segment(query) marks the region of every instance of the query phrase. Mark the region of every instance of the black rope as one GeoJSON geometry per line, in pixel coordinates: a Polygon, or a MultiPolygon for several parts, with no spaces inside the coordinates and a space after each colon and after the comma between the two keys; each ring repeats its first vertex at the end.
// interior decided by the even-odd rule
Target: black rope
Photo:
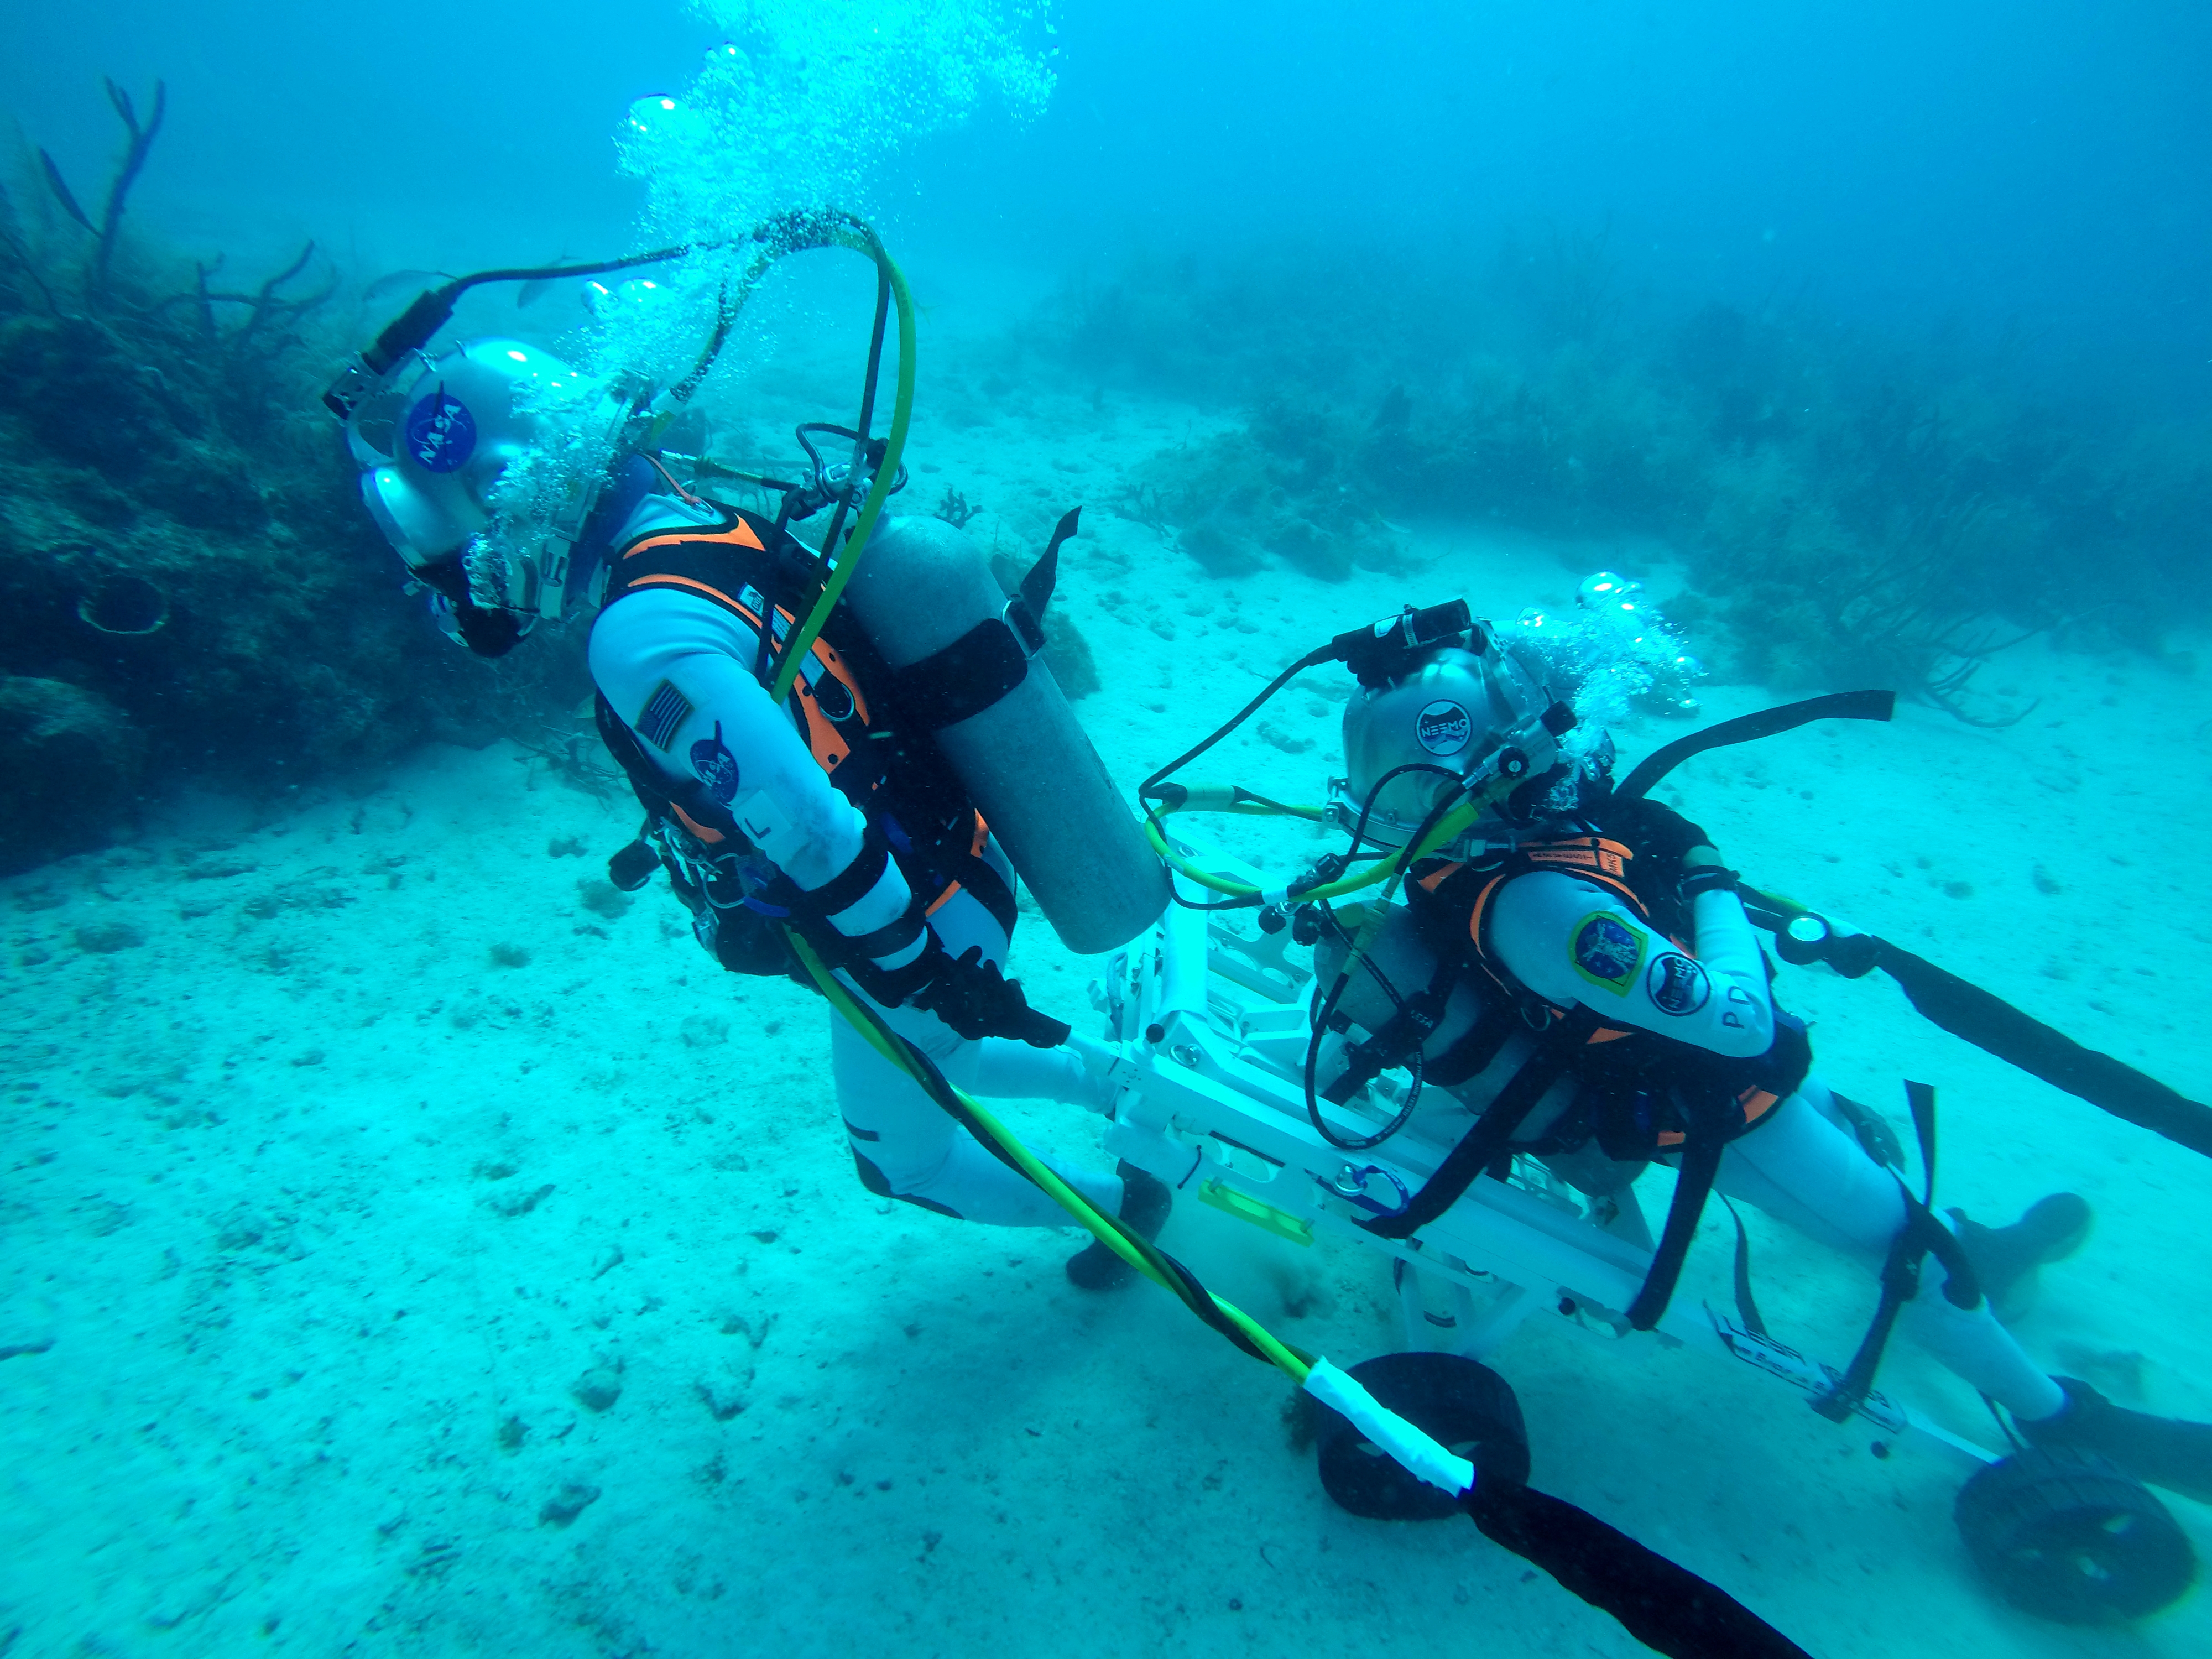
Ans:
{"type": "Polygon", "coordinates": [[[1569,1502],[1519,1484],[1480,1482],[1462,1501],[1462,1508],[1487,1538],[1549,1573],[1565,1589],[1613,1616],[1633,1638],[1671,1659],[1811,1659],[1806,1650],[1720,1588],[1569,1502]]]}

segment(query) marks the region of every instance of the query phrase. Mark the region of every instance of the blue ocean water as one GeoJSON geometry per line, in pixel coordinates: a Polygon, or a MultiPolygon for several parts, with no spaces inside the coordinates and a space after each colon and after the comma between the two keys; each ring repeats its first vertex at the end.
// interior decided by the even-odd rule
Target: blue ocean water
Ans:
{"type": "MultiPolygon", "coordinates": [[[[592,730],[574,622],[493,666],[446,647],[361,508],[321,388],[422,289],[458,274],[691,247],[650,270],[474,293],[440,339],[507,336],[601,376],[683,377],[740,270],[727,246],[770,214],[835,206],[872,223],[913,289],[917,367],[902,508],[954,521],[1016,576],[1074,506],[1046,660],[1124,796],[1317,644],[1376,617],[1464,596],[1630,763],[1695,729],[1820,692],[1894,688],[1893,722],[1826,722],[1687,762],[1662,791],[1756,886],[1881,936],[2189,1097],[2204,1090],[2208,686],[2212,22],[2187,5],[994,5],[987,0],[505,6],[396,18],[201,0],[0,18],[0,96],[15,125],[0,242],[0,1021],[9,1090],[0,1213],[0,1655],[1175,1653],[1364,1643],[1393,1651],[1644,1652],[1608,1605],[1636,1558],[1610,1544],[1574,1588],[1559,1555],[1454,1522],[1361,1519],[1330,1499],[1289,1382],[1153,1285],[1090,1296],[1060,1273],[1081,1236],[963,1224],[870,1192],[842,1138],[821,1000],[784,981],[722,974],[665,884],[628,894],[602,877],[638,813],[592,730]]],[[[1343,1366],[1473,1330],[1526,1415],[1533,1484],[1723,1589],[1810,1653],[2195,1654],[2212,1628],[2199,1594],[2103,1626],[2042,1618],[1992,1588],[1954,1522],[1959,1489],[2013,1445],[1974,1389],[1900,1338],[1879,1379],[1911,1424],[1817,1416],[1801,1390],[1711,1340],[1739,1302],[1736,1222],[1709,1206],[1674,1300],[1692,1325],[1628,1334],[1609,1289],[1547,1270],[1522,1229],[1410,1279],[1370,1235],[1207,1120],[1234,1090],[1158,1142],[1193,1149],[1163,1247],[1274,1339],[1343,1366]]],[[[2133,1092],[2171,1136],[2009,1066],[1915,1011],[1903,979],[1779,966],[1776,997],[1809,1022],[1818,1073],[1911,1141],[1903,1081],[1939,1089],[1936,1207],[1996,1227],[2057,1191],[2086,1198],[2096,1224],[1999,1310],[2029,1362],[2162,1421],[2212,1421],[2202,1107],[2133,1092]]],[[[668,446],[738,472],[788,473],[798,422],[853,419],[875,281],[865,259],[813,252],[769,272],[668,446]]],[[[1109,1012],[1146,962],[1074,956],[1027,896],[1013,961],[1033,1004],[1125,1050],[1123,1122],[1044,1101],[1001,1109],[1039,1151],[1103,1171],[1203,1067],[1109,1012]]],[[[2119,1474],[2083,1534],[2012,1543],[2014,1569],[2104,1594],[2111,1538],[2209,1547],[2207,1451],[2175,1430],[2119,1474]]],[[[1772,1340],[1841,1368],[1865,1334],[1880,1265],[1747,1206],[1741,1237],[1772,1340]]],[[[1312,667],[1185,777],[1315,803],[1345,769],[1348,673],[1312,667]]],[[[1191,1018],[1265,1072],[1267,934],[1235,912],[1191,1018]]],[[[1288,881],[1328,847],[1308,821],[1193,816],[1193,845],[1288,881]]],[[[1632,1189],[1656,1231],[1671,1186],[1662,1166],[1632,1189]]],[[[1577,1225],[1603,1206],[1528,1176],[1577,1225]]]]}

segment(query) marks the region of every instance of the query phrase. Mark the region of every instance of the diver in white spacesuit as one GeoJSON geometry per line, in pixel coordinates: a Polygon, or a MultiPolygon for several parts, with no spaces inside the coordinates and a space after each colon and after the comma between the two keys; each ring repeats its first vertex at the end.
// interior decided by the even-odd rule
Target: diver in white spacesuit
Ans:
{"type": "MultiPolygon", "coordinates": [[[[647,811],[644,832],[611,866],[618,884],[635,889],[663,866],[694,915],[700,942],[735,972],[799,974],[783,930],[788,927],[952,1083],[975,1094],[1096,1104],[1100,1085],[1067,1047],[1068,1027],[1030,1008],[1003,969],[1016,915],[1014,872],[933,733],[994,703],[1036,674],[1034,617],[986,615],[929,660],[892,668],[840,599],[778,707],[769,689],[823,567],[778,520],[702,500],[650,452],[627,454],[606,436],[620,415],[545,393],[580,377],[534,347],[499,339],[472,341],[430,360],[393,405],[392,441],[362,455],[364,499],[450,633],[482,655],[510,650],[538,619],[599,605],[588,644],[600,732],[647,811]],[[527,467],[595,449],[603,465],[556,475],[551,514],[527,467]]],[[[956,1218],[1014,1227],[1065,1224],[1066,1212],[981,1146],[842,1018],[832,1018],[832,1074],[857,1170],[868,1190],[956,1218]]],[[[963,534],[933,519],[880,524],[867,555],[878,591],[900,569],[981,568],[963,534]]],[[[1062,1179],[1147,1239],[1158,1234],[1171,1202],[1164,1184],[1126,1164],[1115,1176],[1062,1169],[1062,1179]]],[[[1056,693],[1032,697],[1030,742],[1010,767],[1090,750],[1056,693]]],[[[1094,1243],[1066,1264],[1070,1279],[1086,1289],[1112,1288],[1134,1278],[1121,1257],[1094,1243]]],[[[946,582],[937,580],[893,601],[915,608],[944,602],[946,582]]],[[[1082,858],[1085,824],[1066,823],[1071,858],[1082,858]]],[[[1121,834],[1140,848],[1125,811],[1114,808],[1121,834]]]]}
{"type": "MultiPolygon", "coordinates": [[[[1893,1273],[1903,1239],[1911,1272],[1932,1257],[1924,1279],[1898,1310],[1899,1328],[1976,1389],[2006,1407],[2029,1441],[2101,1451],[2142,1479],[2212,1499],[2212,1426],[2123,1410],[2083,1382],[2045,1375],[1992,1310],[2026,1275],[2079,1247],[2091,1218],[2078,1196],[2054,1194],[2010,1227],[1945,1226],[1895,1176],[1899,1148],[1877,1115],[1837,1095],[1813,1074],[1805,1025],[1773,1003],[1768,968],[1730,871],[1699,826],[1638,793],[1611,789],[1609,740],[1568,750],[1572,716],[1548,693],[1540,661],[1478,624],[1462,638],[1407,653],[1363,679],[1344,716],[1347,773],[1329,814],[1376,851],[1415,842],[1489,757],[1512,757],[1510,772],[1476,794],[1483,812],[1461,841],[1413,867],[1405,897],[1364,951],[1326,923],[1316,963],[1326,996],[1315,1054],[1328,1029],[1368,1032],[1308,1079],[1340,1103],[1382,1070],[1419,1058],[1422,1078],[1476,1116],[1455,1160],[1474,1176],[1509,1151],[1540,1156],[1559,1176],[1596,1197],[1622,1193],[1650,1160],[1678,1167],[1677,1194],[1632,1323],[1656,1322],[1708,1191],[1741,1198],[1807,1235],[1893,1273]]],[[[1416,1213],[1368,1226],[1393,1238],[1411,1236],[1421,1219],[1416,1213]]],[[[1625,1223],[1651,1243],[1632,1203],[1625,1223]]]]}

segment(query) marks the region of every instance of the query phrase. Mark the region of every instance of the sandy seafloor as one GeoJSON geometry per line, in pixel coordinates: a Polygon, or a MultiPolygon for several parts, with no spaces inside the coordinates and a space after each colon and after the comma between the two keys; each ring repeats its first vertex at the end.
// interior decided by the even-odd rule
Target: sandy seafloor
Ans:
{"type": "MultiPolygon", "coordinates": [[[[265,806],[192,796],[166,804],[134,842],[0,884],[6,1125],[0,1365],[0,1654],[28,1655],[1142,1655],[1200,1651],[1638,1654],[1620,1629],[1462,1524],[1378,1525],[1337,1511],[1287,1442],[1284,1384],[1149,1287],[1092,1298],[1061,1279],[1075,1237],[970,1228],[869,1196],[854,1178],[826,1076],[825,1010],[791,987],[718,972],[665,889],[593,908],[590,886],[636,818],[505,743],[426,749],[391,770],[265,806]]],[[[1692,763],[1670,789],[1748,875],[1896,938],[2081,1037],[2200,1095],[2211,1044],[2212,879],[2202,857],[2212,684],[2189,665],[2033,643],[1984,671],[1993,703],[2042,699],[2017,725],[1984,731],[1909,704],[1893,726],[1819,727],[1692,763]]],[[[1820,1655],[2197,1655],[2212,1650],[2203,1596],[2127,1631],[2068,1630],[2008,1610],[1974,1582],[1949,1516],[1966,1462],[1923,1438],[1884,1459],[1754,1372],[1642,1340],[1606,1344],[1542,1316],[1494,1356],[1528,1413],[1537,1481],[1713,1578],[1820,1655]]],[[[1124,470],[1223,421],[1187,408],[995,380],[987,363],[927,365],[913,500],[965,490],[985,546],[1032,550],[1065,505],[1091,502],[1057,601],[1090,638],[1113,689],[1078,705],[1118,779],[1133,784],[1321,636],[1395,607],[1462,593],[1504,619],[1610,562],[1667,584],[1653,549],[1552,544],[1462,523],[1410,526],[1403,568],[1327,584],[1284,570],[1212,581],[1151,528],[1110,512],[1124,470]]],[[[1784,971],[1783,1000],[1813,1018],[1823,1073],[1901,1119],[1900,1076],[1942,1087],[1944,1202],[1996,1222],[2058,1187],[2089,1195],[2100,1225],[2018,1328],[2038,1357],[2148,1409],[2212,1419],[2212,1167],[1923,1024],[1891,985],[1784,971]]],[[[1188,1205],[1163,1242],[1287,1338],[1346,1364],[1399,1345],[1387,1272],[1347,1246],[1298,1250],[1188,1205]]],[[[1840,1364],[1872,1307],[1872,1279],[1752,1215],[1761,1301],[1778,1334],[1840,1364]]],[[[1199,774],[1310,799],[1338,760],[1328,677],[1314,675],[1199,774]]],[[[1085,1023],[1091,975],[1032,915],[1016,960],[1038,1004],[1085,1023]]],[[[1973,1397],[1900,1345],[1884,1382],[1970,1432],[1989,1429],[1973,1397]]],[[[1043,1103],[1006,1109],[1038,1145],[1095,1160],[1097,1120],[1043,1103]]],[[[1714,1206],[1680,1294],[1727,1298],[1726,1214],[1714,1206]]],[[[1707,684],[1710,718],[1779,700],[1763,687],[1707,684]]],[[[1631,758],[1685,728],[1653,715],[1618,728],[1631,758]]],[[[1224,839],[1287,863],[1312,847],[1243,827],[1224,839]]],[[[2212,1512],[2169,1499],[2201,1550],[2212,1550],[2212,1512]]]]}

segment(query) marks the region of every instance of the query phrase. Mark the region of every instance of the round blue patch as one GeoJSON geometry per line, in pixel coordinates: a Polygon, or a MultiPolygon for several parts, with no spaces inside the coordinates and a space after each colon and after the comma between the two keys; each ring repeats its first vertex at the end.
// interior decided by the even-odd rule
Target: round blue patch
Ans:
{"type": "Polygon", "coordinates": [[[733,799],[741,781],[738,762],[721,740],[721,727],[718,721],[713,738],[697,740],[690,746],[690,759],[692,769],[713,798],[726,805],[733,799]]]}
{"type": "Polygon", "coordinates": [[[439,389],[415,404],[405,416],[403,435],[410,454],[416,464],[432,473],[450,473],[466,463],[477,446],[477,425],[468,407],[439,389]]]}
{"type": "Polygon", "coordinates": [[[1680,952],[1667,951],[1655,957],[1646,975],[1645,986],[1651,1002],[1662,1012],[1680,1018],[1695,1012],[1705,1006],[1711,995],[1710,979],[1701,964],[1680,952]]]}

